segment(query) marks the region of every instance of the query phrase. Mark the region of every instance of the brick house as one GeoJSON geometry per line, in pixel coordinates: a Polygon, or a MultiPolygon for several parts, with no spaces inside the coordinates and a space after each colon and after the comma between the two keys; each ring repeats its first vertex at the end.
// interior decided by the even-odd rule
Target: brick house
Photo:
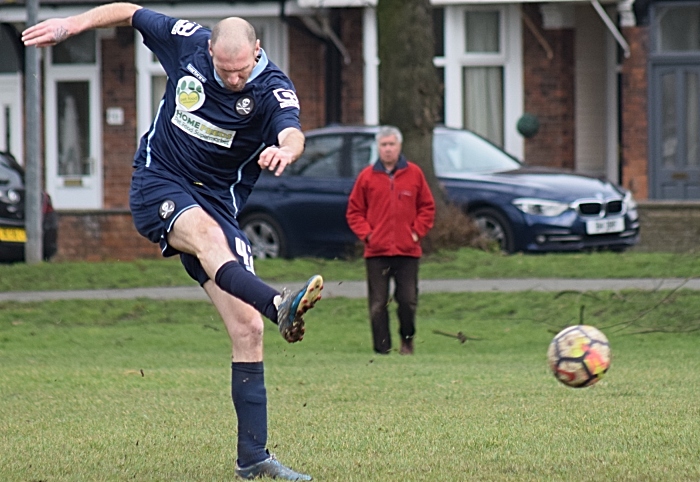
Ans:
{"type": "MultiPolygon", "coordinates": [[[[571,168],[581,173],[606,177],[631,189],[639,200],[700,200],[700,1],[666,2],[649,0],[516,2],[496,0],[433,0],[436,38],[435,64],[444,87],[443,123],[474,130],[530,164],[571,168]],[[536,135],[526,138],[516,127],[525,114],[540,122],[536,135]]],[[[163,71],[132,28],[118,28],[89,32],[43,52],[43,126],[23,125],[22,48],[16,38],[27,20],[24,2],[0,0],[0,147],[23,159],[25,129],[43,128],[44,182],[60,215],[59,259],[125,259],[160,256],[158,249],[135,233],[127,206],[132,155],[141,134],[147,130],[164,85],[163,71]]],[[[223,16],[243,16],[253,23],[270,58],[289,74],[296,86],[302,107],[302,125],[306,130],[333,122],[374,124],[379,121],[376,0],[313,0],[210,2],[144,0],[141,5],[210,26],[223,16]]],[[[39,19],[76,14],[99,3],[80,0],[43,1],[39,19]]]]}

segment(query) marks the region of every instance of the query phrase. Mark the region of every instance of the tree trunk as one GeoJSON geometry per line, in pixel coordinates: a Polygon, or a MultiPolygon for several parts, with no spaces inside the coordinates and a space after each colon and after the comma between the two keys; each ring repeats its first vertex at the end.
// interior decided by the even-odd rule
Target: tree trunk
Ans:
{"type": "Polygon", "coordinates": [[[480,236],[479,229],[465,213],[466,206],[456,206],[449,203],[445,192],[435,174],[432,149],[434,128],[442,94],[440,84],[433,61],[435,50],[432,7],[429,0],[378,0],[377,9],[378,32],[380,108],[380,123],[397,126],[403,133],[403,152],[406,157],[421,166],[436,202],[435,226],[423,242],[423,246],[426,252],[470,246],[482,248],[486,246],[484,239],[480,236]]]}
{"type": "Polygon", "coordinates": [[[403,133],[403,153],[422,168],[436,200],[438,211],[446,206],[443,191],[435,175],[432,156],[433,129],[437,118],[437,111],[440,100],[440,86],[433,60],[435,50],[434,41],[432,8],[429,0],[377,0],[380,100],[380,123],[397,126],[403,133]]]}

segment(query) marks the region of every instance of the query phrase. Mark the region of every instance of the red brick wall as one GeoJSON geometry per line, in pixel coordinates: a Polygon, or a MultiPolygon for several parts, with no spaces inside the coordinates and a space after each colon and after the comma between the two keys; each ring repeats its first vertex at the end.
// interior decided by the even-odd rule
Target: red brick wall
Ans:
{"type": "MultiPolygon", "coordinates": [[[[289,29],[289,76],[294,83],[301,106],[301,123],[304,130],[320,127],[326,125],[325,59],[326,51],[329,47],[321,40],[313,36],[298,25],[292,24],[289,29]]],[[[364,116],[363,101],[364,77],[364,70],[362,38],[362,9],[341,9],[342,14],[339,36],[343,44],[347,48],[351,60],[350,64],[343,65],[341,74],[342,82],[341,94],[343,123],[362,123],[364,116]]]]}
{"type": "Polygon", "coordinates": [[[649,51],[649,42],[648,27],[629,27],[621,30],[630,47],[630,57],[624,60],[622,64],[622,79],[621,108],[622,122],[621,143],[622,185],[631,190],[637,199],[648,199],[649,192],[648,185],[648,140],[649,130],[647,103],[648,95],[648,74],[647,70],[649,51]]]}
{"type": "Polygon", "coordinates": [[[544,48],[524,23],[523,26],[524,111],[536,115],[540,123],[539,132],[533,137],[525,141],[525,161],[531,164],[552,167],[575,168],[575,136],[574,33],[572,29],[546,30],[542,27],[542,20],[538,5],[522,5],[523,10],[534,23],[553,51],[553,57],[548,59],[544,48]]]}
{"type": "Polygon", "coordinates": [[[362,35],[363,31],[363,9],[343,9],[341,28],[341,40],[348,51],[350,58],[350,64],[344,65],[342,73],[342,122],[348,124],[363,123],[364,119],[364,67],[362,35]]]}
{"type": "Polygon", "coordinates": [[[323,43],[298,27],[290,26],[289,31],[289,70],[288,74],[295,86],[301,107],[301,123],[304,130],[325,126],[325,90],[324,86],[325,66],[325,47],[323,43]]]}
{"type": "Polygon", "coordinates": [[[161,258],[159,247],[141,236],[134,228],[131,215],[127,210],[112,211],[63,211],[59,213],[58,252],[54,260],[58,261],[69,260],[99,261],[106,260],[130,260],[142,258],[161,258]]]}
{"type": "Polygon", "coordinates": [[[103,137],[103,155],[104,209],[127,209],[129,184],[132,170],[131,165],[136,146],[136,75],[134,45],[134,32],[132,28],[123,27],[116,29],[115,38],[102,40],[102,112],[111,107],[121,107],[124,111],[124,125],[114,126],[106,124],[104,114],[102,119],[103,137]]]}

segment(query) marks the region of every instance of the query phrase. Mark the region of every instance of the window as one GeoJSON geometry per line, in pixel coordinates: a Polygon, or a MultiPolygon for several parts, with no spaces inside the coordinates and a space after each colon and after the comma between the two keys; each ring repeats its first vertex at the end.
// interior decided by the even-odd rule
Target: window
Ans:
{"type": "Polygon", "coordinates": [[[341,170],[343,137],[339,135],[331,135],[329,136],[321,136],[307,139],[305,151],[301,157],[293,164],[288,169],[291,174],[305,177],[324,178],[336,178],[340,176],[341,170]]]}
{"type": "Polygon", "coordinates": [[[500,53],[500,11],[465,11],[465,52],[472,53],[500,53]]]}
{"type": "Polygon", "coordinates": [[[464,126],[486,138],[499,146],[503,146],[503,67],[464,67],[463,76],[464,126]]]}
{"type": "Polygon", "coordinates": [[[96,33],[93,29],[78,35],[58,44],[52,48],[52,65],[58,65],[87,64],[96,64],[96,33]]]}
{"type": "Polygon", "coordinates": [[[89,81],[61,81],[56,83],[56,108],[58,115],[57,133],[58,149],[58,164],[57,175],[62,176],[81,176],[90,174],[90,158],[89,154],[91,150],[89,134],[90,107],[89,102],[89,81]]]}
{"type": "Polygon", "coordinates": [[[445,6],[444,13],[434,19],[444,18],[444,29],[442,37],[436,37],[436,41],[444,43],[441,48],[436,49],[435,63],[438,75],[444,80],[444,92],[443,99],[444,123],[449,126],[472,130],[516,156],[522,155],[522,139],[518,136],[515,125],[522,112],[522,79],[520,23],[519,6],[490,5],[486,6],[470,5],[466,6],[445,6]]]}
{"type": "Polygon", "coordinates": [[[369,165],[374,163],[379,157],[375,137],[374,135],[363,135],[361,136],[353,136],[351,144],[351,171],[347,177],[355,178],[360,172],[363,169],[369,165]]]}
{"type": "Polygon", "coordinates": [[[503,146],[503,78],[501,65],[482,65],[486,64],[501,64],[503,60],[501,45],[501,10],[465,10],[464,15],[464,42],[463,52],[465,64],[462,75],[463,103],[463,126],[487,138],[499,146],[503,146]]]}
{"type": "Polygon", "coordinates": [[[656,20],[656,40],[655,50],[658,52],[681,52],[700,51],[700,5],[682,6],[676,6],[670,7],[659,7],[657,11],[656,20]]]}

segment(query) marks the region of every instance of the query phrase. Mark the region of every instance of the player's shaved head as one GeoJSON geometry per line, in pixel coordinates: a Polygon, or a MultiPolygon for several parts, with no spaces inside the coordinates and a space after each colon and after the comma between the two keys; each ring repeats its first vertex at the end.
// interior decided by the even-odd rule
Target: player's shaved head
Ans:
{"type": "Polygon", "coordinates": [[[229,17],[222,20],[215,25],[211,34],[211,47],[219,44],[232,53],[239,51],[244,46],[249,46],[255,49],[256,39],[256,35],[254,27],[247,21],[239,17],[229,17]]]}

